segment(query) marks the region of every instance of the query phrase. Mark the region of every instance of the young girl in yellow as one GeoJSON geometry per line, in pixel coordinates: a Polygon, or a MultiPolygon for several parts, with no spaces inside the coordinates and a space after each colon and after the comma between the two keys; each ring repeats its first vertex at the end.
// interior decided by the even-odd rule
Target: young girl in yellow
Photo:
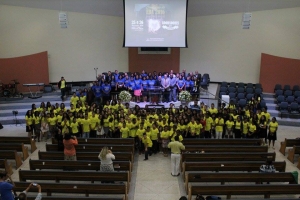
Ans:
{"type": "Polygon", "coordinates": [[[121,136],[121,138],[128,138],[129,137],[129,133],[130,131],[128,127],[126,127],[126,123],[124,121],[123,126],[120,130],[121,136]]]}
{"type": "Polygon", "coordinates": [[[162,140],[162,145],[163,153],[165,157],[168,157],[168,150],[169,136],[170,134],[168,130],[168,126],[165,126],[163,131],[160,134],[160,136],[162,140]]]}
{"type": "Polygon", "coordinates": [[[152,126],[150,138],[151,139],[153,144],[152,147],[152,153],[156,154],[159,150],[158,141],[159,130],[157,128],[155,124],[152,125],[152,126]]]}

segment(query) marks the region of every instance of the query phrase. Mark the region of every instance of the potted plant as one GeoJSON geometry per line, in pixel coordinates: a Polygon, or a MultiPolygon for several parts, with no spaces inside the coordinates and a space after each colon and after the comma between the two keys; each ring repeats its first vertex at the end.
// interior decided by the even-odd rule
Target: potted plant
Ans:
{"type": "Polygon", "coordinates": [[[191,99],[191,95],[190,92],[186,91],[181,91],[179,94],[179,100],[180,100],[182,105],[188,105],[188,103],[189,103],[191,99]]]}
{"type": "Polygon", "coordinates": [[[121,91],[119,95],[118,94],[118,98],[122,101],[120,102],[125,103],[131,102],[130,101],[132,97],[132,96],[129,92],[124,90],[125,91],[121,91]]]}

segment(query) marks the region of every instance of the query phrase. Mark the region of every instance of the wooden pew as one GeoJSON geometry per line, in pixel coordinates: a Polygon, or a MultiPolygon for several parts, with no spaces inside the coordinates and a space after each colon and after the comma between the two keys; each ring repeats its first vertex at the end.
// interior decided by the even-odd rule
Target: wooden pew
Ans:
{"type": "Polygon", "coordinates": [[[188,185],[189,183],[214,182],[220,182],[223,186],[225,182],[252,182],[260,184],[262,182],[289,182],[289,184],[297,184],[297,183],[294,177],[291,172],[267,173],[254,173],[256,172],[250,173],[206,173],[194,172],[190,172],[185,174],[185,186],[187,193],[188,191],[188,185]]]}
{"type": "Polygon", "coordinates": [[[30,144],[31,148],[31,153],[32,153],[37,149],[36,145],[35,140],[31,139],[33,138],[27,137],[11,137],[3,136],[1,137],[0,138],[0,143],[17,143],[30,144]]]}
{"type": "Polygon", "coordinates": [[[4,170],[7,174],[12,175],[13,173],[11,164],[8,163],[6,159],[0,159],[0,169],[4,169],[4,170]]]}
{"type": "Polygon", "coordinates": [[[285,155],[286,149],[286,147],[300,146],[300,139],[286,139],[285,137],[285,141],[281,142],[281,146],[279,151],[284,155],[285,155]]]}
{"type": "MultiPolygon", "coordinates": [[[[83,138],[77,138],[79,144],[103,144],[101,145],[110,144],[127,145],[133,145],[135,144],[135,140],[132,138],[125,138],[127,139],[121,138],[91,138],[87,139],[83,138]]],[[[57,144],[57,142],[55,138],[52,138],[52,144],[57,144]]]]}
{"type": "MultiPolygon", "coordinates": [[[[62,152],[57,151],[51,152],[52,151],[43,152],[39,151],[38,153],[39,159],[48,160],[64,160],[64,153],[62,152]]],[[[99,152],[77,152],[76,154],[77,160],[88,160],[99,161],[98,154],[99,156],[99,152]]],[[[113,152],[116,158],[116,160],[123,161],[128,161],[133,162],[133,154],[128,152],[113,152]]]]}
{"type": "Polygon", "coordinates": [[[186,145],[185,147],[185,151],[188,152],[202,152],[200,151],[209,152],[268,152],[268,147],[266,146],[237,146],[229,145],[225,146],[215,145],[186,145]]]}
{"type": "MultiPolygon", "coordinates": [[[[108,195],[109,194],[113,195],[120,194],[125,195],[125,200],[127,200],[127,185],[126,183],[120,184],[89,184],[69,183],[71,184],[63,183],[39,183],[42,187],[42,191],[47,191],[47,196],[52,196],[52,193],[58,193],[63,194],[61,193],[70,194],[85,194],[86,197],[89,197],[90,194],[104,194],[108,195]]],[[[27,182],[15,182],[15,184],[14,191],[18,192],[22,192],[23,191],[28,187],[29,183],[27,182]]],[[[33,192],[37,192],[37,188],[32,187],[31,190],[33,192]]]]}
{"type": "MultiPolygon", "coordinates": [[[[253,171],[259,171],[261,165],[265,164],[267,162],[259,161],[245,161],[237,162],[223,161],[220,161],[216,162],[183,162],[183,177],[185,177],[185,172],[192,171],[196,172],[197,171],[209,171],[213,172],[226,171],[244,171],[248,172],[253,171]]],[[[284,161],[282,162],[273,162],[274,167],[275,165],[276,171],[282,172],[285,172],[286,166],[286,162],[284,161]]]]}
{"type": "Polygon", "coordinates": [[[241,152],[243,153],[237,152],[233,152],[227,153],[220,152],[216,153],[183,153],[182,156],[182,162],[188,161],[189,162],[209,161],[264,161],[268,160],[275,161],[276,156],[276,152],[270,153],[264,153],[266,152],[258,153],[250,153],[252,152],[247,153],[241,152]]]}
{"type": "MultiPolygon", "coordinates": [[[[79,144],[75,146],[76,152],[99,152],[101,151],[103,147],[107,146],[110,150],[120,152],[129,152],[133,154],[134,152],[134,145],[124,145],[106,144],[107,145],[99,144],[79,144]]],[[[57,144],[46,144],[46,151],[57,151],[58,149],[57,144]]]]}
{"type": "Polygon", "coordinates": [[[261,140],[262,139],[196,139],[192,138],[194,139],[185,139],[182,141],[184,145],[225,145],[242,146],[260,146],[261,140]]]}
{"type": "Polygon", "coordinates": [[[298,160],[297,168],[300,169],[300,157],[298,160]]]}
{"type": "MultiPolygon", "coordinates": [[[[43,169],[57,169],[61,170],[65,169],[80,170],[88,170],[99,171],[100,169],[100,161],[74,161],[54,160],[29,160],[30,170],[34,170],[38,169],[42,170],[43,169]]],[[[113,163],[115,171],[132,171],[132,165],[130,161],[114,161],[113,163]]]]}
{"type": "Polygon", "coordinates": [[[16,150],[17,152],[21,152],[22,154],[23,161],[25,161],[29,156],[28,151],[28,147],[24,146],[24,144],[22,143],[16,144],[18,143],[0,143],[0,150],[16,150]]]}
{"type": "Polygon", "coordinates": [[[15,160],[16,164],[16,168],[18,169],[22,164],[22,159],[20,155],[18,154],[16,150],[0,150],[0,159],[10,159],[15,160]]]}
{"type": "Polygon", "coordinates": [[[88,171],[81,172],[83,171],[48,171],[42,170],[44,171],[28,170],[19,170],[19,180],[23,182],[23,181],[26,182],[28,180],[52,180],[58,183],[62,180],[65,181],[91,181],[92,184],[96,181],[119,181],[130,182],[129,171],[104,172],[94,172],[88,171]]]}
{"type": "MultiPolygon", "coordinates": [[[[125,200],[125,196],[119,195],[114,195],[114,197],[109,197],[104,195],[103,197],[86,197],[70,196],[68,194],[67,198],[66,196],[53,196],[51,197],[47,196],[43,196],[42,199],[45,200],[125,200]],[[120,196],[121,197],[116,197],[116,196],[120,196]]],[[[36,199],[35,195],[34,197],[27,197],[27,200],[34,200],[36,199]]]]}
{"type": "Polygon", "coordinates": [[[295,154],[300,154],[300,146],[293,146],[293,148],[288,150],[288,155],[287,159],[294,164],[295,154]]]}
{"type": "Polygon", "coordinates": [[[262,185],[261,184],[257,185],[213,185],[213,186],[194,184],[189,184],[188,191],[188,200],[192,200],[192,195],[198,195],[196,194],[207,195],[226,195],[227,199],[231,199],[231,195],[264,195],[264,198],[270,198],[270,195],[295,194],[300,194],[300,185],[296,184],[286,185],[282,184],[274,185],[275,184],[270,185],[266,184],[262,185]]]}
{"type": "MultiPolygon", "coordinates": [[[[53,196],[51,197],[47,196],[43,196],[42,199],[45,200],[125,200],[125,196],[119,195],[114,195],[114,197],[102,196],[104,197],[86,197],[70,196],[68,194],[67,198],[66,196],[53,196]],[[120,196],[121,197],[116,197],[116,196],[120,196]]],[[[36,199],[35,195],[34,197],[27,197],[27,200],[34,200],[36,199]]]]}

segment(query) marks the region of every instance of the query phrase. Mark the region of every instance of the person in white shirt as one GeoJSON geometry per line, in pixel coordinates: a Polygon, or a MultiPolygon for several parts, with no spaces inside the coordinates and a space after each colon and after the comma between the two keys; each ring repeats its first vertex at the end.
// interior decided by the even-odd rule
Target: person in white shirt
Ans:
{"type": "Polygon", "coordinates": [[[26,190],[19,194],[18,199],[19,200],[27,200],[27,192],[31,189],[29,188],[36,187],[38,188],[38,193],[35,199],[36,200],[41,200],[42,198],[41,187],[40,185],[35,183],[31,183],[26,189],[26,190]]]}
{"type": "Polygon", "coordinates": [[[100,160],[101,161],[100,166],[100,171],[109,172],[110,172],[114,171],[113,162],[114,159],[115,161],[115,156],[113,155],[111,150],[108,149],[108,147],[103,147],[103,148],[100,153],[98,157],[100,160]]]}

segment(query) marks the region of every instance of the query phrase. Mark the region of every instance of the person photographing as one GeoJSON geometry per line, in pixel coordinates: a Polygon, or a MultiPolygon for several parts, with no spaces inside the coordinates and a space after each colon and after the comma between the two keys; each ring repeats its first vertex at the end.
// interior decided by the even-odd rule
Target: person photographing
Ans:
{"type": "Polygon", "coordinates": [[[0,171],[0,199],[3,200],[14,200],[14,196],[12,192],[12,191],[15,185],[13,181],[10,176],[10,175],[3,171],[0,171]],[[5,181],[8,179],[10,182],[5,181]]]}
{"type": "Polygon", "coordinates": [[[27,194],[30,189],[36,187],[38,189],[38,193],[35,199],[36,200],[41,200],[42,198],[41,187],[40,185],[35,183],[31,183],[23,192],[19,194],[18,199],[19,200],[27,200],[27,194]]]}

